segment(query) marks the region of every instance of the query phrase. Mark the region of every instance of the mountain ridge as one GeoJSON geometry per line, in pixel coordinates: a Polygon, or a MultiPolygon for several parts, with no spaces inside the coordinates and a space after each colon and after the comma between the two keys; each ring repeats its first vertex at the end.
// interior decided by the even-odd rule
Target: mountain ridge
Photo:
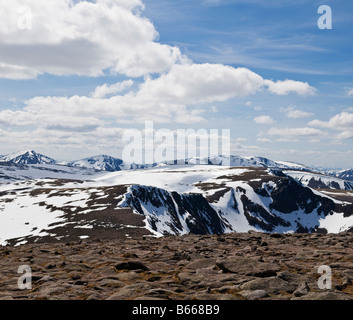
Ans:
{"type": "Polygon", "coordinates": [[[276,161],[260,156],[239,156],[235,155],[225,156],[221,155],[201,158],[199,157],[188,158],[176,160],[169,160],[158,162],[145,164],[141,163],[125,163],[122,159],[105,154],[97,155],[70,161],[57,161],[49,157],[32,150],[28,150],[24,151],[16,152],[6,155],[0,156],[0,161],[22,164],[54,164],[82,167],[111,172],[129,169],[147,168],[165,164],[169,165],[176,164],[206,164],[223,165],[227,163],[231,166],[251,166],[270,167],[284,169],[293,169],[305,171],[306,170],[313,171],[315,170],[311,168],[293,161],[276,161]]]}

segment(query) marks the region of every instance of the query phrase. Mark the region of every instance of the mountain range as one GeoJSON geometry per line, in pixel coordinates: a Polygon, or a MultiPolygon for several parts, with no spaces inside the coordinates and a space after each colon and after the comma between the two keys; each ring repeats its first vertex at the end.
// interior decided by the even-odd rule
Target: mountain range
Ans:
{"type": "MultiPolygon", "coordinates": [[[[244,157],[231,155],[229,158],[225,156],[220,156],[205,158],[194,158],[182,159],[178,161],[173,160],[156,163],[146,164],[127,163],[118,158],[107,155],[98,155],[72,161],[65,161],[59,162],[49,157],[36,152],[32,150],[21,151],[2,156],[0,156],[0,162],[6,162],[20,164],[55,164],[72,167],[92,169],[98,171],[104,171],[113,172],[122,170],[143,169],[165,165],[171,165],[179,163],[190,164],[196,164],[223,165],[228,162],[230,166],[237,167],[257,167],[276,168],[282,170],[292,170],[315,173],[319,175],[314,177],[311,183],[315,183],[314,180],[319,180],[321,175],[333,177],[344,180],[353,181],[353,169],[335,170],[328,170],[311,168],[302,164],[290,161],[274,161],[264,157],[252,156],[244,157]]],[[[333,184],[342,183],[334,180],[333,184]]],[[[321,180],[327,180],[323,176],[321,180]]],[[[302,175],[301,179],[304,180],[302,175]]]]}
{"type": "MultiPolygon", "coordinates": [[[[88,168],[101,171],[107,171],[111,172],[130,169],[140,169],[152,167],[163,164],[171,165],[179,163],[192,164],[203,164],[224,165],[228,160],[231,167],[232,166],[242,166],[240,167],[253,166],[264,167],[295,170],[316,172],[316,170],[305,165],[290,161],[274,161],[264,157],[252,156],[244,157],[231,155],[230,157],[224,156],[217,156],[206,158],[190,158],[177,160],[166,161],[158,163],[145,164],[127,163],[118,158],[107,155],[98,155],[72,161],[65,161],[59,162],[47,156],[40,154],[33,150],[28,150],[24,151],[16,152],[6,155],[0,156],[0,162],[8,162],[20,164],[57,164],[77,167],[88,168]]],[[[348,180],[353,179],[353,169],[346,170],[338,170],[334,171],[324,170],[320,170],[319,172],[329,175],[348,180]]]]}
{"type": "Polygon", "coordinates": [[[45,242],[75,241],[86,238],[99,239],[150,236],[181,235],[189,233],[202,234],[219,234],[233,232],[245,232],[251,230],[274,233],[307,232],[336,233],[353,229],[353,182],[319,172],[302,165],[291,162],[275,161],[260,157],[241,157],[233,156],[229,159],[223,156],[206,159],[186,159],[183,164],[168,162],[145,165],[126,164],[122,160],[107,156],[98,156],[61,164],[32,150],[1,157],[0,166],[0,245],[45,242]],[[231,166],[223,166],[225,160],[230,160],[231,166]]]}

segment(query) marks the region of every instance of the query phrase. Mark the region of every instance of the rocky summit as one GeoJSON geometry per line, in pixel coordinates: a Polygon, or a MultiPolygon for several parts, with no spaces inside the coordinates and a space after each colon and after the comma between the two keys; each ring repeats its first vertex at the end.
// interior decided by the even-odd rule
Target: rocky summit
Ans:
{"type": "Polygon", "coordinates": [[[85,239],[75,242],[59,243],[25,244],[18,246],[0,246],[0,299],[45,300],[218,300],[353,300],[353,234],[349,232],[334,234],[295,234],[266,233],[250,231],[246,233],[232,233],[220,235],[192,235],[156,237],[146,236],[134,239],[115,239],[97,240],[85,239]],[[23,281],[26,274],[22,270],[31,270],[31,282],[23,281]]]}

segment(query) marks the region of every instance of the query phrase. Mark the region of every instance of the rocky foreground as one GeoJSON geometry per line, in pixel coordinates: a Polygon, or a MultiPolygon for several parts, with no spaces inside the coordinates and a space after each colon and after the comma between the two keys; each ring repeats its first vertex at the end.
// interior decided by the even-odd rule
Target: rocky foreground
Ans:
{"type": "Polygon", "coordinates": [[[29,244],[13,247],[0,247],[0,299],[44,300],[48,299],[83,300],[145,300],[160,299],[183,300],[252,300],[256,299],[279,300],[301,299],[310,300],[353,300],[353,233],[329,234],[268,234],[251,232],[204,236],[193,235],[153,238],[148,236],[138,239],[92,241],[86,239],[79,242],[45,244],[29,244]],[[16,273],[21,265],[28,265],[32,272],[32,289],[19,289],[18,280],[24,274],[16,273]],[[320,265],[328,265],[332,272],[332,289],[320,289],[317,282],[323,274],[318,273],[320,265]]]}

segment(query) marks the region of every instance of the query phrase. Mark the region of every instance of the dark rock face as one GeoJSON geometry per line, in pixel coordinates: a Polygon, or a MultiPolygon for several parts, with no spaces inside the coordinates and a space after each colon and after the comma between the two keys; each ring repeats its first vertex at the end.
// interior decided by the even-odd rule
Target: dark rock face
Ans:
{"type": "Polygon", "coordinates": [[[272,190],[271,195],[273,199],[273,202],[270,206],[270,208],[284,213],[290,213],[296,211],[300,209],[304,209],[306,213],[310,213],[319,206],[322,197],[317,196],[308,188],[304,187],[297,182],[291,178],[283,178],[278,180],[277,181],[277,186],[272,190]]]}
{"type": "MultiPolygon", "coordinates": [[[[129,206],[139,213],[145,215],[147,210],[142,209],[142,203],[144,207],[151,206],[155,208],[162,208],[166,215],[170,216],[170,222],[167,223],[171,230],[178,234],[184,230],[180,219],[184,220],[190,232],[196,234],[216,234],[223,233],[224,229],[222,223],[214,209],[209,204],[205,198],[200,194],[179,194],[176,192],[169,192],[165,190],[153,187],[137,186],[130,187],[130,192],[126,197],[125,205],[129,206]]],[[[158,228],[153,217],[149,220],[154,231],[158,231],[158,228]]],[[[157,214],[155,219],[159,219],[157,214]]]]}

